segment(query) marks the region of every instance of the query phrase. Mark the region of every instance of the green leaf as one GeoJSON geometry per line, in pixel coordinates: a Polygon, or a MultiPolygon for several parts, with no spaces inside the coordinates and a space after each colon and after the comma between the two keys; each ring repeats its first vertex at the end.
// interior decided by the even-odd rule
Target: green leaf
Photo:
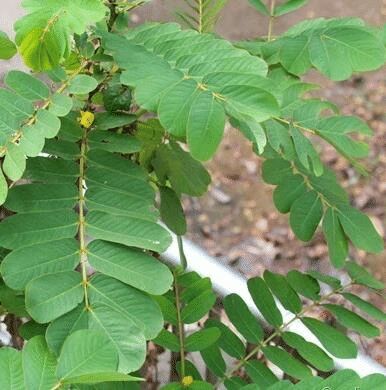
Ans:
{"type": "Polygon", "coordinates": [[[323,306],[333,314],[341,324],[347,328],[351,329],[367,337],[371,338],[376,337],[380,335],[380,330],[376,327],[355,313],[341,306],[332,304],[324,304],[323,306]]]}
{"type": "Polygon", "coordinates": [[[104,112],[102,113],[96,113],[94,125],[96,126],[98,130],[105,130],[117,128],[126,126],[131,124],[137,120],[137,116],[130,114],[116,113],[104,112]]]}
{"type": "Polygon", "coordinates": [[[263,162],[262,175],[265,182],[269,184],[277,185],[281,183],[289,174],[292,174],[291,164],[287,161],[283,159],[269,159],[263,162]]]}
{"type": "MultiPolygon", "coordinates": [[[[192,378],[196,381],[200,381],[203,379],[202,378],[198,370],[194,364],[188,360],[185,360],[185,372],[186,376],[192,376],[192,378]]],[[[177,371],[179,374],[180,376],[181,374],[181,363],[179,360],[176,365],[177,371]]]]}
{"type": "Polygon", "coordinates": [[[351,278],[355,283],[361,284],[374,289],[379,290],[384,289],[384,284],[373,277],[365,268],[354,262],[347,261],[345,267],[351,278]]]}
{"type": "Polygon", "coordinates": [[[25,170],[26,166],[26,158],[23,152],[19,146],[12,143],[7,144],[7,152],[4,159],[3,168],[4,173],[13,181],[19,180],[22,176],[25,170]]]}
{"type": "Polygon", "coordinates": [[[19,326],[18,331],[19,335],[25,340],[29,340],[36,336],[44,336],[46,332],[47,326],[43,324],[39,324],[32,320],[29,321],[19,326]]]}
{"type": "Polygon", "coordinates": [[[110,383],[114,383],[114,387],[118,381],[121,385],[121,383],[134,382],[142,381],[144,379],[140,378],[131,376],[118,372],[101,372],[99,373],[95,373],[72,377],[64,380],[63,381],[64,384],[92,384],[95,386],[96,383],[103,383],[101,384],[110,383]]]}
{"type": "Polygon", "coordinates": [[[219,338],[221,334],[220,330],[214,327],[204,329],[200,330],[188,336],[185,340],[185,349],[189,352],[201,351],[209,347],[216,342],[219,338]]]}
{"type": "Polygon", "coordinates": [[[68,19],[68,25],[76,34],[82,34],[88,25],[89,25],[96,21],[103,19],[107,9],[97,0],[82,0],[82,2],[75,2],[72,0],[47,0],[43,3],[39,0],[23,0],[23,8],[31,13],[36,13],[45,11],[51,13],[62,12],[68,19]]]}
{"type": "Polygon", "coordinates": [[[224,381],[224,384],[227,390],[238,390],[245,387],[247,384],[247,382],[246,382],[242,379],[239,377],[235,376],[229,378],[224,381]]]}
{"type": "Polygon", "coordinates": [[[10,59],[17,53],[17,49],[15,44],[11,41],[5,33],[0,31],[0,59],[2,60],[6,60],[10,59]]]}
{"type": "Polygon", "coordinates": [[[61,123],[59,119],[55,115],[48,111],[44,110],[40,110],[37,114],[34,126],[34,130],[39,132],[41,134],[46,138],[54,138],[58,133],[60,129],[61,123]]]}
{"type": "Polygon", "coordinates": [[[35,0],[24,0],[22,5],[27,10],[28,14],[15,23],[16,37],[16,41],[18,45],[26,63],[35,70],[40,71],[54,69],[58,66],[60,60],[69,55],[70,47],[70,38],[74,33],[81,34],[85,31],[88,26],[104,18],[106,11],[104,4],[97,0],[84,0],[80,2],[69,0],[47,0],[43,2],[35,0]]]}
{"type": "Polygon", "coordinates": [[[259,154],[263,154],[267,142],[267,138],[263,128],[258,122],[250,121],[247,123],[240,123],[238,126],[240,130],[246,137],[249,140],[255,145],[257,149],[259,154]]]}
{"type": "Polygon", "coordinates": [[[88,322],[89,312],[85,308],[83,303],[77,307],[77,308],[53,321],[48,325],[45,335],[49,348],[58,356],[64,342],[68,336],[77,330],[88,329],[88,322]]]}
{"type": "Polygon", "coordinates": [[[57,93],[52,96],[51,101],[49,107],[49,111],[56,116],[61,117],[68,115],[71,110],[73,106],[73,102],[71,98],[63,94],[57,93]]]}
{"type": "Polygon", "coordinates": [[[337,278],[330,275],[323,274],[317,271],[309,271],[308,273],[311,277],[324,283],[328,285],[334,289],[338,289],[342,287],[341,281],[337,278]]]}
{"type": "Polygon", "coordinates": [[[224,377],[226,369],[226,364],[220,350],[214,343],[213,345],[208,348],[204,350],[200,351],[200,353],[205,363],[209,370],[219,377],[224,377]]]}
{"type": "Polygon", "coordinates": [[[246,340],[252,343],[258,344],[263,338],[263,330],[253,314],[250,311],[248,307],[241,297],[236,294],[231,294],[224,298],[223,302],[224,308],[229,319],[236,328],[246,340]]]}
{"type": "Polygon", "coordinates": [[[194,99],[190,108],[187,124],[187,142],[193,157],[201,161],[205,161],[210,159],[216,151],[223,136],[226,117],[225,116],[225,112],[221,104],[217,102],[213,94],[207,91],[201,91],[194,99]]]}
{"type": "Polygon", "coordinates": [[[319,35],[314,35],[310,45],[310,58],[313,65],[328,77],[336,81],[344,80],[350,77],[354,71],[368,71],[376,69],[384,64],[385,56],[381,43],[371,32],[364,28],[359,28],[352,26],[345,26],[345,28],[339,27],[332,27],[325,30],[319,35]]]}
{"type": "Polygon", "coordinates": [[[179,282],[184,289],[181,293],[181,301],[188,303],[194,299],[199,295],[204,292],[212,290],[212,284],[210,278],[202,278],[194,272],[190,273],[186,273],[179,276],[179,282]]]}
{"type": "Polygon", "coordinates": [[[329,252],[329,254],[331,261],[336,268],[340,268],[344,266],[345,261],[348,255],[348,243],[342,227],[339,221],[339,217],[336,211],[332,208],[328,208],[323,220],[323,231],[327,241],[329,252]]]}
{"type": "Polygon", "coordinates": [[[253,381],[255,383],[264,389],[278,382],[277,378],[271,370],[265,365],[261,362],[257,360],[251,360],[245,364],[246,370],[249,376],[253,381]]]}
{"type": "Polygon", "coordinates": [[[74,184],[79,175],[79,167],[74,161],[66,161],[59,159],[53,158],[37,157],[29,160],[26,171],[25,177],[31,180],[45,182],[47,183],[74,184]]]}
{"type": "Polygon", "coordinates": [[[339,358],[345,359],[356,358],[357,354],[357,347],[355,343],[345,335],[331,326],[320,321],[312,318],[305,317],[301,320],[304,324],[319,340],[325,349],[333,355],[339,358]]]}
{"type": "Polygon", "coordinates": [[[8,193],[8,184],[4,175],[2,169],[0,169],[0,205],[4,204],[5,200],[6,201],[8,193]]]}
{"type": "Polygon", "coordinates": [[[126,154],[141,152],[142,150],[140,141],[136,138],[128,134],[121,134],[113,132],[107,131],[100,131],[96,130],[89,133],[88,142],[90,149],[98,149],[105,150],[110,152],[114,152],[126,154]]]}
{"type": "Polygon", "coordinates": [[[343,151],[345,155],[355,158],[363,158],[367,156],[369,151],[369,146],[365,142],[352,139],[349,135],[352,133],[358,133],[363,139],[363,136],[372,136],[372,131],[368,126],[368,125],[358,118],[351,116],[336,116],[323,119],[317,125],[317,134],[326,140],[331,144],[339,151],[343,151]]]}
{"type": "Polygon", "coordinates": [[[245,346],[238,336],[231,330],[225,325],[219,321],[211,319],[208,319],[205,323],[205,327],[214,327],[220,330],[221,334],[217,342],[218,346],[223,350],[229,355],[237,359],[241,359],[245,356],[246,350],[245,346]]]}
{"type": "Polygon", "coordinates": [[[246,85],[230,85],[225,87],[221,90],[221,94],[225,97],[225,107],[229,115],[241,121],[250,119],[257,122],[262,122],[269,119],[274,116],[278,116],[280,112],[277,100],[272,94],[263,89],[246,85]]]}
{"type": "Polygon", "coordinates": [[[20,247],[66,238],[70,238],[74,237],[77,231],[78,223],[77,215],[71,210],[58,211],[39,212],[33,213],[17,214],[7,218],[0,225],[0,245],[9,249],[16,249],[20,247]]]}
{"type": "Polygon", "coordinates": [[[90,76],[84,75],[76,75],[71,81],[67,89],[69,93],[81,95],[90,93],[91,92],[96,89],[98,85],[98,81],[94,78],[90,76]]]}
{"type": "Polygon", "coordinates": [[[97,330],[105,335],[115,347],[118,352],[119,358],[119,363],[118,368],[120,372],[132,372],[139,369],[145,361],[146,357],[146,341],[141,329],[131,321],[131,323],[128,322],[128,317],[117,311],[109,306],[91,301],[92,309],[89,316],[89,329],[97,330]]]}
{"type": "Polygon", "coordinates": [[[249,0],[249,3],[254,7],[261,13],[264,15],[268,15],[270,14],[269,11],[266,6],[263,2],[262,0],[249,0]]]}
{"type": "Polygon", "coordinates": [[[355,295],[350,293],[342,293],[342,296],[349,301],[359,309],[375,319],[381,321],[386,321],[386,313],[370,303],[355,295]]]}
{"type": "Polygon", "coordinates": [[[378,388],[381,389],[386,386],[386,378],[384,375],[380,374],[372,374],[362,379],[361,384],[363,388],[376,389],[378,388]]]}
{"type": "Polygon", "coordinates": [[[22,356],[23,360],[23,369],[26,389],[31,390],[37,390],[46,388],[50,389],[54,387],[58,384],[58,380],[56,376],[57,360],[54,354],[48,348],[44,336],[37,336],[28,341],[23,350],[22,356]]]}
{"type": "Polygon", "coordinates": [[[10,390],[25,390],[24,380],[23,375],[22,358],[22,354],[18,351],[14,349],[6,347],[2,347],[0,350],[0,388],[10,390]]]}
{"type": "Polygon", "coordinates": [[[181,202],[179,198],[172,188],[166,187],[160,187],[160,194],[161,198],[160,203],[160,209],[161,217],[163,221],[167,226],[171,230],[176,234],[180,236],[185,235],[187,227],[183,208],[181,202]]]}
{"type": "Polygon", "coordinates": [[[309,0],[288,0],[276,7],[274,12],[275,16],[280,16],[294,11],[300,8],[306,4],[307,4],[309,0]]]}
{"type": "Polygon", "coordinates": [[[313,278],[310,275],[304,274],[296,270],[290,270],[287,275],[287,279],[292,288],[298,293],[314,301],[320,300],[320,294],[319,296],[320,288],[319,283],[313,278]]]}
{"type": "Polygon", "coordinates": [[[155,296],[152,298],[156,301],[160,308],[162,312],[165,322],[171,323],[172,325],[176,325],[178,324],[177,317],[177,311],[175,306],[173,302],[165,296],[155,296]]]}
{"type": "Polygon", "coordinates": [[[311,142],[299,129],[293,126],[290,126],[290,133],[293,140],[296,152],[301,163],[307,170],[314,173],[318,177],[323,174],[324,168],[319,156],[311,142]]]}
{"type": "Polygon", "coordinates": [[[119,84],[114,84],[105,89],[103,93],[103,99],[104,105],[107,110],[112,112],[121,110],[128,111],[131,105],[132,97],[130,89],[119,84]]]}
{"type": "Polygon", "coordinates": [[[10,189],[10,195],[6,203],[6,208],[15,212],[23,213],[34,212],[40,212],[74,208],[78,199],[78,190],[74,185],[62,184],[52,184],[32,183],[34,184],[18,185],[10,189]]]}
{"type": "MultiPolygon", "coordinates": [[[[97,274],[91,279],[89,287],[89,295],[91,305],[102,306],[107,306],[116,313],[115,316],[118,323],[120,317],[127,326],[133,324],[142,331],[147,339],[151,339],[157,336],[161,330],[163,325],[163,321],[161,311],[158,305],[150,296],[105,275],[97,274]]],[[[126,338],[122,337],[122,343],[124,344],[126,338]]]]}
{"type": "Polygon", "coordinates": [[[69,378],[93,374],[98,374],[108,372],[113,372],[117,370],[118,362],[118,355],[115,347],[107,336],[99,332],[90,330],[79,330],[70,335],[65,341],[58,361],[57,376],[63,381],[68,380],[69,378]]]}
{"type": "Polygon", "coordinates": [[[275,190],[273,195],[273,199],[276,207],[281,213],[288,213],[295,201],[303,195],[307,190],[307,188],[304,179],[301,175],[292,175],[284,179],[275,190]]]}
{"type": "Polygon", "coordinates": [[[183,80],[165,92],[160,101],[158,109],[158,115],[162,126],[175,136],[182,137],[186,136],[186,128],[190,115],[191,106],[199,93],[198,84],[193,80],[189,79],[187,80],[183,80]]]}
{"type": "Polygon", "coordinates": [[[264,271],[264,279],[270,289],[273,293],[279,300],[285,309],[290,311],[295,314],[299,313],[302,309],[302,303],[299,297],[296,293],[283,275],[276,274],[269,271],[264,271]]]}
{"type": "Polygon", "coordinates": [[[369,218],[367,216],[356,209],[348,205],[341,205],[337,211],[339,220],[345,233],[357,248],[373,253],[383,252],[384,246],[383,240],[377,232],[369,218]]]}
{"type": "Polygon", "coordinates": [[[295,378],[300,380],[305,379],[312,376],[311,370],[306,366],[302,363],[295,359],[294,357],[284,350],[278,347],[270,346],[263,348],[263,353],[271,362],[277,366],[287,374],[295,378]]]}
{"type": "Polygon", "coordinates": [[[21,71],[11,70],[13,71],[8,72],[4,80],[5,84],[19,95],[24,98],[28,100],[34,101],[45,100],[49,98],[50,93],[49,89],[43,82],[32,76],[28,74],[21,71]]]}
{"type": "Polygon", "coordinates": [[[317,192],[311,191],[306,193],[295,201],[291,207],[290,220],[290,224],[292,229],[298,238],[306,242],[311,240],[318,226],[323,215],[323,204],[317,192]]]}
{"type": "Polygon", "coordinates": [[[291,137],[288,131],[287,127],[277,121],[269,120],[264,123],[268,142],[271,147],[278,153],[283,155],[283,157],[289,160],[293,160],[295,157],[295,151],[293,142],[291,137]]]}
{"type": "Polygon", "coordinates": [[[183,193],[194,196],[198,196],[202,195],[206,192],[211,180],[209,175],[205,168],[197,161],[192,158],[188,153],[184,151],[175,143],[172,143],[168,145],[163,145],[157,150],[155,158],[152,162],[158,177],[163,184],[168,179],[171,183],[174,190],[179,194],[183,193]]]}
{"type": "Polygon", "coordinates": [[[91,211],[87,216],[87,233],[97,239],[101,239],[130,246],[162,252],[168,248],[171,242],[171,238],[169,233],[165,229],[153,222],[141,219],[115,215],[97,211],[91,211]]]}
{"type": "Polygon", "coordinates": [[[36,28],[32,30],[24,36],[19,48],[20,53],[26,65],[35,71],[44,71],[53,69],[57,66],[65,53],[67,43],[64,29],[63,22],[58,20],[58,21],[52,23],[51,28],[36,28]]]}
{"type": "Polygon", "coordinates": [[[65,160],[78,160],[80,157],[80,151],[78,145],[71,142],[59,139],[50,139],[46,141],[44,147],[43,152],[53,156],[59,157],[65,160]]]}
{"type": "Polygon", "coordinates": [[[358,374],[357,374],[352,370],[349,369],[345,370],[339,371],[325,380],[324,380],[322,385],[326,385],[328,387],[332,388],[341,387],[343,383],[345,386],[346,384],[351,387],[358,387],[360,378],[358,374]]]}
{"type": "Polygon", "coordinates": [[[284,38],[282,47],[281,56],[281,61],[285,68],[291,73],[296,75],[300,75],[306,73],[312,66],[309,56],[308,51],[308,47],[310,43],[310,37],[299,35],[296,39],[288,38],[284,38]]]}
{"type": "Polygon", "coordinates": [[[144,252],[133,248],[129,248],[121,245],[100,240],[95,240],[88,245],[88,260],[94,269],[106,275],[111,276],[129,285],[151,294],[160,295],[168,291],[173,281],[173,277],[167,266],[144,252]]]}
{"type": "Polygon", "coordinates": [[[283,339],[285,343],[289,346],[293,348],[298,352],[300,356],[311,364],[316,368],[321,371],[325,372],[329,372],[333,370],[334,366],[334,362],[332,358],[325,353],[321,348],[314,344],[305,340],[302,336],[292,332],[284,332],[283,335],[283,339]]]}
{"type": "Polygon", "coordinates": [[[202,293],[193,299],[182,309],[181,314],[181,318],[184,323],[189,324],[196,322],[202,318],[202,317],[208,313],[215,303],[216,299],[216,296],[213,291],[207,290],[202,293]]]}
{"type": "Polygon", "coordinates": [[[180,350],[180,343],[178,337],[174,334],[164,329],[163,328],[156,338],[152,340],[155,343],[173,352],[179,352],[180,350]]]}
{"type": "Polygon", "coordinates": [[[256,277],[248,280],[248,289],[251,295],[256,306],[264,317],[269,323],[275,327],[280,327],[283,323],[283,319],[281,314],[275,303],[273,296],[268,287],[266,283],[261,277],[256,277]]]}
{"type": "Polygon", "coordinates": [[[40,131],[38,127],[34,125],[30,126],[26,126],[23,131],[23,136],[19,143],[20,148],[21,148],[26,156],[31,157],[37,157],[43,149],[45,142],[45,138],[44,134],[40,131]]]}
{"type": "Polygon", "coordinates": [[[75,308],[83,299],[83,288],[81,284],[81,275],[77,272],[71,271],[45,275],[30,281],[26,287],[26,307],[30,315],[36,322],[45,323],[53,320],[75,308]]]}
{"type": "Polygon", "coordinates": [[[7,285],[16,290],[23,290],[30,281],[46,274],[68,271],[73,270],[79,262],[79,245],[77,241],[73,239],[64,239],[62,240],[42,243],[31,246],[23,247],[13,251],[7,255],[1,265],[1,273],[7,285]]]}
{"type": "Polygon", "coordinates": [[[9,313],[14,314],[19,317],[28,317],[28,314],[25,308],[25,298],[23,294],[19,291],[12,290],[8,287],[0,280],[0,300],[1,304],[5,311],[9,313]]]}

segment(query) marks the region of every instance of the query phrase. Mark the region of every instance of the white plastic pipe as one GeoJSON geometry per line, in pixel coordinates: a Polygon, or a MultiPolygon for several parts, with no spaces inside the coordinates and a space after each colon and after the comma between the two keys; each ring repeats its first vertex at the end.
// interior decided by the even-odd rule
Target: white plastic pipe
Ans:
{"type": "MultiPolygon", "coordinates": [[[[209,277],[212,281],[214,289],[220,296],[224,296],[234,293],[238,294],[246,303],[252,312],[262,321],[266,323],[263,317],[254,304],[247,287],[246,280],[243,276],[229,267],[222,264],[217,261],[196,245],[187,240],[184,240],[184,248],[188,263],[188,270],[197,272],[204,277],[209,277]]],[[[376,373],[380,373],[386,375],[386,369],[381,365],[359,351],[357,359],[338,359],[333,357],[336,369],[351,369],[358,373],[361,377],[376,373]]],[[[316,338],[300,321],[296,320],[287,329],[303,336],[307,340],[321,346],[320,342],[316,338]]],[[[172,244],[166,252],[161,257],[170,264],[177,265],[180,263],[178,244],[175,238],[172,244]]],[[[291,319],[294,315],[279,305],[285,322],[291,319]]]]}

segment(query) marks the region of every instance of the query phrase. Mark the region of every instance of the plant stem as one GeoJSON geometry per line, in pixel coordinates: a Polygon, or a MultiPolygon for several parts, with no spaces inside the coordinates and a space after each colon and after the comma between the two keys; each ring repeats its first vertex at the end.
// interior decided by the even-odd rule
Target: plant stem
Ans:
{"type": "Polygon", "coordinates": [[[178,333],[180,348],[180,361],[181,365],[180,372],[180,376],[181,382],[185,376],[186,369],[185,368],[185,334],[184,325],[181,318],[181,308],[180,293],[178,283],[178,273],[174,270],[174,288],[176,303],[177,315],[178,329],[178,333]]]}
{"type": "Polygon", "coordinates": [[[202,24],[203,18],[203,0],[199,0],[199,5],[198,3],[199,11],[199,20],[198,31],[201,35],[203,28],[203,22],[202,24]]]}
{"type": "Polygon", "coordinates": [[[327,300],[332,296],[340,293],[353,284],[352,282],[347,285],[340,287],[321,297],[319,301],[313,303],[303,308],[302,311],[297,314],[290,320],[286,323],[282,325],[253,349],[246,357],[241,360],[232,368],[229,371],[218,383],[222,383],[225,379],[228,379],[246,363],[253,357],[255,356],[260,349],[266,347],[270,341],[279,336],[294,322],[300,319],[308,312],[314,308],[320,305],[323,301],[327,300]]]}
{"type": "Polygon", "coordinates": [[[108,7],[110,10],[110,17],[107,24],[108,28],[108,31],[111,31],[113,28],[115,23],[118,16],[118,14],[116,11],[117,6],[115,2],[109,2],[108,7]]]}
{"type": "Polygon", "coordinates": [[[85,303],[86,310],[90,310],[88,295],[88,286],[87,263],[87,253],[85,237],[85,225],[84,194],[84,190],[83,186],[85,175],[85,169],[87,146],[87,130],[85,127],[81,143],[81,154],[79,162],[79,180],[78,184],[79,210],[79,233],[80,255],[80,261],[82,276],[82,284],[84,289],[85,303]]]}
{"type": "Polygon", "coordinates": [[[51,390],[56,390],[61,388],[62,387],[62,383],[61,382],[57,383],[53,388],[52,386],[51,390]]]}
{"type": "Polygon", "coordinates": [[[271,0],[270,11],[269,23],[268,28],[268,38],[267,36],[268,41],[271,41],[272,39],[273,28],[275,17],[274,13],[276,0],[271,0]]]}
{"type": "Polygon", "coordinates": [[[185,271],[187,267],[187,261],[186,256],[184,250],[183,244],[183,240],[181,236],[177,235],[177,241],[179,250],[180,262],[182,269],[185,271]]]}

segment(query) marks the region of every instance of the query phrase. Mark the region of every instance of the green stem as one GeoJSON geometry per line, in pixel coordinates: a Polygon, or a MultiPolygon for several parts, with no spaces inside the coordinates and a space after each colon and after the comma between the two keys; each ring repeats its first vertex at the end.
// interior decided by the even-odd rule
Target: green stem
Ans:
{"type": "Polygon", "coordinates": [[[203,26],[202,19],[203,21],[203,0],[199,0],[199,5],[198,3],[199,11],[199,20],[198,31],[201,35],[202,32],[203,26]]]}
{"type": "Polygon", "coordinates": [[[88,296],[88,286],[87,263],[87,254],[85,234],[85,225],[84,192],[84,188],[83,186],[85,178],[85,170],[87,147],[87,130],[85,127],[81,143],[81,153],[79,163],[79,180],[78,184],[79,210],[79,234],[80,256],[80,261],[82,276],[82,283],[84,291],[85,300],[85,304],[86,310],[90,310],[90,306],[88,296]]]}
{"type": "Polygon", "coordinates": [[[180,362],[181,364],[180,375],[181,383],[185,375],[186,371],[185,364],[185,334],[184,325],[181,316],[181,307],[180,294],[178,282],[178,274],[175,270],[174,275],[174,288],[176,303],[177,315],[178,329],[178,333],[180,348],[180,362]]]}
{"type": "Polygon", "coordinates": [[[117,6],[115,2],[109,2],[108,7],[110,10],[110,17],[107,24],[108,28],[108,31],[111,31],[113,28],[115,23],[118,16],[118,13],[116,12],[117,8],[117,6]]]}
{"type": "Polygon", "coordinates": [[[225,375],[219,382],[220,383],[229,378],[236,372],[246,363],[260,351],[260,349],[265,347],[274,339],[282,334],[291,324],[297,320],[301,319],[305,314],[314,308],[318,306],[324,301],[328,300],[332,295],[338,294],[342,292],[354,283],[350,283],[346,285],[341,287],[340,287],[321,297],[319,301],[315,302],[308,306],[304,307],[302,311],[297,314],[290,320],[286,323],[282,325],[277,329],[269,336],[256,346],[246,357],[241,360],[231,369],[225,375]]]}
{"type": "Polygon", "coordinates": [[[183,240],[181,236],[177,235],[177,241],[179,250],[180,262],[182,270],[185,271],[187,267],[187,261],[186,256],[184,250],[183,244],[183,240]]]}
{"type": "Polygon", "coordinates": [[[268,41],[270,41],[272,40],[273,26],[274,26],[275,14],[274,16],[275,6],[276,0],[271,0],[270,11],[269,23],[268,28],[268,38],[267,36],[268,41]]]}

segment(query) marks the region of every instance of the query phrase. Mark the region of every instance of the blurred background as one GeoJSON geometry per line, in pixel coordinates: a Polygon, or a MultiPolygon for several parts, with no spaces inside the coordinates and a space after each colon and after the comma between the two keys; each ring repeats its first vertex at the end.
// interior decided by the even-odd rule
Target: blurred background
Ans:
{"type": "MultiPolygon", "coordinates": [[[[260,173],[262,161],[251,152],[251,146],[235,130],[228,128],[223,142],[217,155],[208,165],[213,179],[209,193],[200,199],[184,198],[184,204],[189,223],[189,238],[222,262],[233,267],[248,277],[258,275],[266,269],[284,273],[293,268],[301,270],[314,269],[324,272],[339,275],[329,264],[326,245],[321,235],[317,235],[311,243],[300,243],[289,229],[287,216],[278,214],[272,202],[272,188],[262,183],[260,173]]],[[[354,205],[369,215],[380,233],[385,237],[386,215],[386,69],[353,78],[347,82],[333,83],[315,73],[310,74],[307,79],[321,84],[323,88],[319,95],[338,104],[345,115],[357,115],[368,122],[374,130],[374,136],[371,141],[371,154],[365,163],[370,173],[370,177],[362,177],[329,147],[323,144],[319,145],[324,161],[337,172],[340,180],[352,197],[354,205]]],[[[279,34],[294,24],[306,18],[355,16],[363,18],[369,23],[380,26],[386,22],[386,0],[310,0],[308,5],[295,13],[279,18],[275,24],[274,33],[279,34]]],[[[267,34],[267,20],[250,7],[247,0],[230,0],[218,23],[217,32],[224,37],[235,40],[252,38],[267,34]]],[[[176,20],[175,10],[183,8],[183,0],[154,0],[139,11],[131,14],[133,26],[147,20],[176,20]]],[[[357,261],[369,268],[376,277],[386,282],[386,254],[371,255],[356,250],[351,256],[357,261]]],[[[0,19],[0,30],[12,34],[12,24],[22,13],[19,0],[3,4],[0,19]]],[[[375,359],[386,366],[386,334],[374,340],[360,340],[364,350],[375,359]]],[[[359,294],[386,309],[384,298],[357,289],[359,294]]],[[[12,67],[22,65],[16,60],[9,62],[0,62],[0,75],[12,67]]]]}

